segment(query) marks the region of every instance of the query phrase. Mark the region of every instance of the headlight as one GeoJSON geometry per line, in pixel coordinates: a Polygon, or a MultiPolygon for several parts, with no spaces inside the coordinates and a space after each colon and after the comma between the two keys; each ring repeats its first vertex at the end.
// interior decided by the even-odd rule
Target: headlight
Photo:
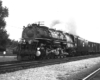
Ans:
{"type": "Polygon", "coordinates": [[[36,53],[36,56],[40,56],[41,54],[40,50],[39,52],[38,50],[36,53]]]}
{"type": "Polygon", "coordinates": [[[4,51],[3,53],[5,56],[6,52],[6,51],[4,51]]]}
{"type": "Polygon", "coordinates": [[[37,50],[40,50],[40,48],[37,48],[37,50]]]}

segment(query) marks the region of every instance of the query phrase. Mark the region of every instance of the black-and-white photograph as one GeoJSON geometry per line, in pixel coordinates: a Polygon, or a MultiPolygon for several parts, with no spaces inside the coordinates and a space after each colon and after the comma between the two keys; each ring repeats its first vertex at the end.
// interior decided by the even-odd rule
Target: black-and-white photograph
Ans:
{"type": "Polygon", "coordinates": [[[0,80],[100,80],[100,27],[100,0],[0,0],[0,80]]]}

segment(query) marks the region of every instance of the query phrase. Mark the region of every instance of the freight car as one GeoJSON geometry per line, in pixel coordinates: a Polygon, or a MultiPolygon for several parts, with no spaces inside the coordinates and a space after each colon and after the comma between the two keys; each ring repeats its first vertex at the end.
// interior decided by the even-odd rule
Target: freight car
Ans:
{"type": "Polygon", "coordinates": [[[91,53],[91,49],[93,50],[92,52],[96,52],[96,50],[98,50],[97,52],[100,52],[100,44],[96,44],[96,42],[94,47],[95,48],[91,47],[91,43],[88,41],[83,39],[78,36],[63,32],[63,31],[52,29],[45,26],[42,26],[38,24],[33,24],[29,25],[23,29],[22,35],[22,39],[20,43],[18,45],[16,49],[16,50],[13,51],[13,54],[17,54],[17,58],[18,60],[29,59],[35,59],[50,58],[54,58],[63,57],[72,56],[87,55],[91,53]],[[99,48],[96,48],[97,47],[99,48]]]}

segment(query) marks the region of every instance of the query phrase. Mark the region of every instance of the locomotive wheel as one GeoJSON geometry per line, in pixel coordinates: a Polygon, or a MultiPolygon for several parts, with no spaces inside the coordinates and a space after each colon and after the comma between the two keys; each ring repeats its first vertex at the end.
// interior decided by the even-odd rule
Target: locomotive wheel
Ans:
{"type": "Polygon", "coordinates": [[[34,60],[34,55],[30,55],[29,61],[30,60],[34,60]]]}
{"type": "Polygon", "coordinates": [[[60,57],[60,55],[58,55],[57,58],[58,60],[60,57]]]}
{"type": "Polygon", "coordinates": [[[35,60],[39,60],[40,58],[41,57],[35,56],[35,60]]]}
{"type": "Polygon", "coordinates": [[[60,57],[63,58],[63,55],[60,57]]]}
{"type": "Polygon", "coordinates": [[[56,59],[59,57],[57,56],[53,57],[56,59]]]}

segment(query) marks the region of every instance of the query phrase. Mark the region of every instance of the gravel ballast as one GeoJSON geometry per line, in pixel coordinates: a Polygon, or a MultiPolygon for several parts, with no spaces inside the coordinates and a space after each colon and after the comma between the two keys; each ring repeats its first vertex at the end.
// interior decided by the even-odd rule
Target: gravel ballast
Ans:
{"type": "Polygon", "coordinates": [[[70,77],[82,71],[87,70],[92,67],[98,64],[100,64],[100,57],[95,57],[97,58],[92,58],[81,60],[75,61],[64,63],[52,65],[50,65],[42,67],[34,68],[23,70],[12,72],[10,73],[0,74],[0,80],[66,80],[70,77]]]}

